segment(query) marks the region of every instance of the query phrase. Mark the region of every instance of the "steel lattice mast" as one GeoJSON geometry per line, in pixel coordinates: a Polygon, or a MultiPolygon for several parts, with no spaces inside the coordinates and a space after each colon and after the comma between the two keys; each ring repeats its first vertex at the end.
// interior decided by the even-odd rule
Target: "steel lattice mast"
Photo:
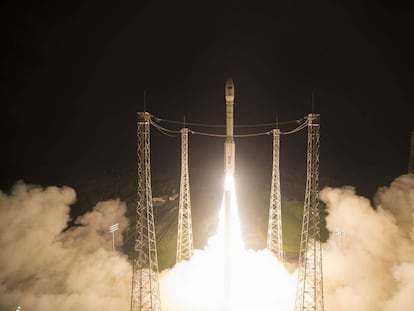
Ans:
{"type": "Polygon", "coordinates": [[[295,306],[295,311],[324,311],[323,290],[322,261],[322,253],[320,239],[320,216],[318,192],[319,180],[319,146],[320,142],[319,129],[319,114],[312,114],[307,116],[308,126],[307,167],[306,191],[305,196],[303,221],[301,237],[298,278],[295,306]]]}
{"type": "Polygon", "coordinates": [[[136,225],[136,229],[134,250],[133,273],[131,299],[131,311],[161,311],[160,294],[158,275],[158,264],[154,218],[152,200],[151,178],[150,157],[150,115],[146,112],[139,112],[137,115],[138,119],[137,124],[137,150],[138,166],[137,175],[138,179],[137,196],[136,225]]]}
{"type": "Polygon", "coordinates": [[[181,128],[181,179],[180,184],[179,207],[178,229],[176,261],[179,262],[183,260],[188,260],[191,258],[193,250],[193,239],[192,226],[191,211],[190,188],[189,181],[188,158],[188,128],[181,128]]]}
{"type": "Polygon", "coordinates": [[[272,175],[271,190],[270,199],[269,218],[267,240],[267,248],[276,255],[279,261],[283,261],[283,248],[282,231],[281,208],[280,178],[279,158],[280,150],[280,129],[273,129],[273,156],[272,175]]]}

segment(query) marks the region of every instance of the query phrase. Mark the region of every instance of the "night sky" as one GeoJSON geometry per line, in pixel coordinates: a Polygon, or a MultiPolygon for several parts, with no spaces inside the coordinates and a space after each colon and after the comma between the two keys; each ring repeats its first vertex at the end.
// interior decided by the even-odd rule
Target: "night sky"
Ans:
{"type": "MultiPolygon", "coordinates": [[[[1,8],[6,33],[2,40],[1,85],[1,159],[0,163],[1,189],[7,190],[18,180],[44,185],[61,185],[112,171],[122,173],[136,170],[136,112],[144,109],[143,94],[146,89],[146,107],[149,112],[158,117],[189,122],[225,124],[224,86],[227,78],[232,77],[236,87],[235,124],[273,123],[277,116],[282,121],[298,119],[311,112],[311,93],[315,93],[315,111],[321,114],[321,178],[337,185],[353,184],[360,193],[371,196],[378,186],[387,185],[391,180],[407,171],[410,133],[414,126],[413,10],[401,1],[359,1],[355,3],[330,1],[252,1],[245,5],[230,1],[151,2],[147,1],[16,1],[1,8]]],[[[271,136],[255,139],[236,139],[236,171],[246,183],[270,183],[271,157],[271,136]]],[[[224,140],[190,135],[190,176],[195,180],[214,181],[213,175],[221,178],[224,140]]],[[[179,138],[168,138],[152,130],[152,171],[166,174],[179,172],[179,138]]],[[[304,175],[306,136],[304,131],[294,136],[282,137],[281,161],[282,175],[304,175]]]]}

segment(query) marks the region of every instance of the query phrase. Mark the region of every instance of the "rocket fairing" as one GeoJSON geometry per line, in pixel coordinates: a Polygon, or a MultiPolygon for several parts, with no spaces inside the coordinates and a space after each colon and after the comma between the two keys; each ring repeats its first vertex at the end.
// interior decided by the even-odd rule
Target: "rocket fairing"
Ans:
{"type": "Polygon", "coordinates": [[[233,81],[230,77],[226,83],[225,89],[226,109],[226,130],[225,153],[225,176],[234,176],[235,166],[235,148],[233,132],[234,120],[234,98],[235,90],[233,81]]]}

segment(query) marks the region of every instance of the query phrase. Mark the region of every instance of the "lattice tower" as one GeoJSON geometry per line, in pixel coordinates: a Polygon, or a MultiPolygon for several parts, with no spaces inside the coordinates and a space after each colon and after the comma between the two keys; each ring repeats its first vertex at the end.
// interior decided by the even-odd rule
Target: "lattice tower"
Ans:
{"type": "Polygon", "coordinates": [[[191,211],[190,188],[189,180],[188,159],[188,128],[183,128],[181,131],[181,177],[180,184],[179,207],[178,229],[176,262],[179,262],[183,260],[188,260],[191,258],[193,250],[193,239],[192,226],[191,211]]]}
{"type": "Polygon", "coordinates": [[[281,207],[280,179],[279,157],[280,153],[280,129],[273,129],[273,158],[272,173],[271,190],[270,199],[269,218],[267,240],[267,248],[276,255],[279,261],[283,261],[283,249],[282,230],[281,207]]]}
{"type": "Polygon", "coordinates": [[[158,265],[155,228],[152,200],[151,178],[150,157],[150,115],[146,112],[139,112],[137,115],[138,119],[137,124],[137,150],[138,166],[137,175],[138,179],[137,196],[136,223],[136,227],[134,251],[133,272],[131,300],[131,311],[161,311],[160,293],[158,277],[158,265]]]}
{"type": "Polygon", "coordinates": [[[322,253],[320,239],[320,216],[318,192],[319,182],[319,147],[320,143],[319,128],[319,114],[309,114],[307,118],[308,124],[307,168],[306,191],[305,196],[303,220],[300,249],[298,279],[295,306],[295,311],[324,311],[323,290],[322,261],[322,253]]]}

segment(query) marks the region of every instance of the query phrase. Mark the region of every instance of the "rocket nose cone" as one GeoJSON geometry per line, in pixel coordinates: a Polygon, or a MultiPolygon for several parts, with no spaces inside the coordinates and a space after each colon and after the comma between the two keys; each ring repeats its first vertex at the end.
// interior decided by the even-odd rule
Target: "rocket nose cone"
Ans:
{"type": "Polygon", "coordinates": [[[233,101],[234,99],[234,84],[232,79],[230,78],[229,78],[226,83],[225,90],[225,96],[227,101],[233,101]]]}

